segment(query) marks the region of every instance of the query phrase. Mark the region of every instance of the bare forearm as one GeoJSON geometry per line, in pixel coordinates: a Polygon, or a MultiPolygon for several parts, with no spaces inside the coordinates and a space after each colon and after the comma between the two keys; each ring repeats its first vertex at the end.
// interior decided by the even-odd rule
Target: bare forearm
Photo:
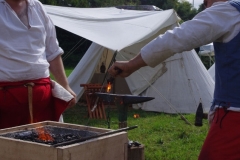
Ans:
{"type": "Polygon", "coordinates": [[[64,68],[61,57],[60,55],[53,60],[49,62],[50,64],[50,68],[49,66],[50,71],[54,77],[57,82],[62,86],[65,88],[69,87],[68,86],[68,83],[64,68]]]}
{"type": "Polygon", "coordinates": [[[129,66],[127,66],[133,70],[130,72],[134,72],[142,67],[147,66],[147,65],[142,58],[141,54],[139,53],[138,55],[129,61],[129,66]]]}
{"type": "Polygon", "coordinates": [[[62,60],[60,55],[53,60],[49,62],[50,64],[50,68],[49,66],[50,71],[54,77],[56,81],[57,82],[63,87],[71,94],[72,94],[74,98],[70,101],[68,107],[74,106],[76,103],[76,95],[72,89],[70,87],[68,83],[68,82],[65,72],[62,60]]]}

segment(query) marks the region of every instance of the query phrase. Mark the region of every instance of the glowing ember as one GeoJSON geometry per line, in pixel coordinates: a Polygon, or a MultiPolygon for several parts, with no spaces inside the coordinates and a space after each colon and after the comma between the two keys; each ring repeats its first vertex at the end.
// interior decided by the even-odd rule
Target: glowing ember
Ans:
{"type": "Polygon", "coordinates": [[[134,117],[135,118],[139,118],[140,117],[139,114],[134,114],[133,118],[134,117]]]}
{"type": "Polygon", "coordinates": [[[38,134],[38,139],[46,142],[53,141],[54,140],[52,136],[48,133],[48,131],[41,127],[42,128],[36,128],[36,130],[38,134]]]}
{"type": "Polygon", "coordinates": [[[111,83],[109,82],[107,86],[107,92],[108,94],[111,90],[111,83]]]}

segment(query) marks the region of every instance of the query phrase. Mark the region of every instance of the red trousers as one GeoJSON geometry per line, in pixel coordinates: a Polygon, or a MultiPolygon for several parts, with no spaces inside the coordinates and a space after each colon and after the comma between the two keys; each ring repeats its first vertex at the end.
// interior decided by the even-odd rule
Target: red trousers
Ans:
{"type": "Polygon", "coordinates": [[[199,156],[199,160],[240,160],[240,112],[226,111],[221,108],[216,110],[213,121],[210,128],[209,132],[206,138],[199,156]]]}
{"type": "Polygon", "coordinates": [[[33,118],[33,122],[38,122],[48,120],[54,121],[58,121],[60,116],[67,107],[68,103],[62,100],[53,97],[51,90],[51,83],[49,78],[45,78],[41,79],[28,81],[12,82],[1,82],[0,85],[1,89],[0,90],[0,129],[22,125],[30,123],[30,115],[28,99],[28,88],[23,85],[30,82],[32,82],[35,84],[32,89],[32,102],[33,106],[32,108],[33,118]]]}

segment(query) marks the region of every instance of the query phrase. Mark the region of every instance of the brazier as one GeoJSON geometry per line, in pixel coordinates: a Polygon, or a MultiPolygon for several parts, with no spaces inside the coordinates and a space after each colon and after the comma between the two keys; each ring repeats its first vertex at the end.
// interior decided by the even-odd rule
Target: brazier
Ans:
{"type": "Polygon", "coordinates": [[[20,133],[21,136],[25,134],[28,135],[28,132],[37,128],[42,127],[56,127],[63,128],[63,130],[67,130],[71,129],[77,132],[77,130],[87,131],[89,134],[89,136],[108,132],[113,130],[86,126],[64,123],[48,121],[43,122],[35,123],[21,126],[4,129],[0,130],[0,155],[1,159],[6,160],[127,160],[127,149],[128,141],[127,132],[121,132],[96,138],[91,139],[78,143],[62,146],[57,147],[53,147],[53,145],[44,143],[34,142],[27,140],[17,139],[7,135],[12,135],[20,133]]]}

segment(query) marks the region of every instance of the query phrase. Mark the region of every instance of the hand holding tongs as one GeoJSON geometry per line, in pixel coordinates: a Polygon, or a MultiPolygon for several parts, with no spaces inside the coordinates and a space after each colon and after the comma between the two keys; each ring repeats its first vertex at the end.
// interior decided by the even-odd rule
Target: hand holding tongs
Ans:
{"type": "MultiPolygon", "coordinates": [[[[117,52],[116,50],[108,67],[108,70],[116,60],[115,59],[117,52]]],[[[111,76],[107,79],[107,83],[113,84],[112,83],[114,82],[115,78],[111,76]]],[[[91,110],[92,112],[96,109],[99,98],[98,96],[97,98],[92,109],[91,110]]],[[[101,86],[100,92],[102,92],[104,82],[105,82],[107,74],[109,73],[107,72],[106,71],[102,84],[102,88],[101,86]]],[[[119,74],[123,71],[119,68],[113,68],[118,71],[118,75],[119,74]]]]}

